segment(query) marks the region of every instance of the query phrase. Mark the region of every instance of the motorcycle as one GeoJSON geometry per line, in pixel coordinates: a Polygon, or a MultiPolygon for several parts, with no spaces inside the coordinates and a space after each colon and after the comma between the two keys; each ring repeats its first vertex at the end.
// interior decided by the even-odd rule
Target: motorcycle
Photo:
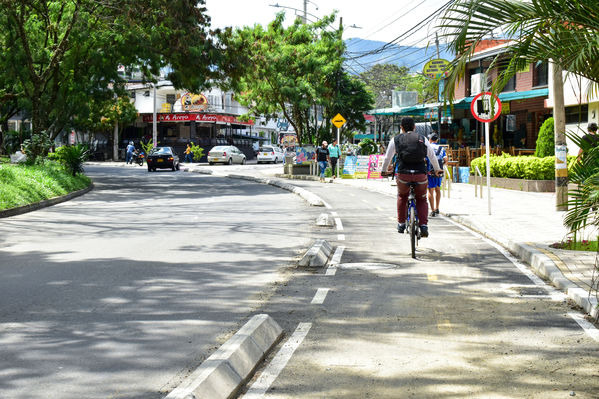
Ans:
{"type": "Polygon", "coordinates": [[[141,152],[135,151],[134,153],[133,151],[132,157],[130,161],[132,163],[136,163],[140,166],[143,166],[145,155],[143,151],[141,152]]]}

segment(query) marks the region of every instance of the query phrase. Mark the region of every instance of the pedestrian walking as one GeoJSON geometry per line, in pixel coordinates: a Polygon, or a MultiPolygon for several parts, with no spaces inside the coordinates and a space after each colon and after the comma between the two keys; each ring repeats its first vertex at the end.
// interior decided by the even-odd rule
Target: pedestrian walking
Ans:
{"type": "Polygon", "coordinates": [[[133,155],[134,150],[135,152],[135,147],[133,141],[130,141],[126,149],[126,162],[127,164],[131,163],[133,155]]]}
{"type": "Polygon", "coordinates": [[[327,141],[323,141],[321,146],[316,149],[317,161],[320,168],[320,182],[325,182],[325,171],[328,165],[328,161],[330,161],[330,159],[327,141]]]}
{"type": "Polygon", "coordinates": [[[328,146],[330,161],[332,172],[333,179],[337,177],[337,164],[341,153],[338,145],[337,140],[333,140],[332,145],[328,146]]]}
{"type": "MultiPolygon", "coordinates": [[[[427,157],[428,173],[428,198],[431,211],[430,216],[433,217],[439,214],[439,205],[441,197],[441,185],[443,177],[435,175],[433,167],[427,157]]],[[[443,169],[443,165],[447,162],[448,158],[445,149],[438,144],[439,136],[434,132],[429,139],[431,146],[433,149],[440,168],[443,169]]]]}
{"type": "Polygon", "coordinates": [[[185,157],[184,162],[188,163],[192,163],[193,161],[193,153],[190,144],[187,144],[187,146],[185,152],[185,157]]]}

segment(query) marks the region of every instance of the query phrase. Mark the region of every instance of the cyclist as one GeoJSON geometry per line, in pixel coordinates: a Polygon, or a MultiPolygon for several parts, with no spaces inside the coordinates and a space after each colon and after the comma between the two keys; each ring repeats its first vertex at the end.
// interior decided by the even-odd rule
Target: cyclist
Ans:
{"type": "Polygon", "coordinates": [[[416,197],[416,208],[420,225],[421,238],[428,237],[428,217],[427,188],[428,184],[426,158],[430,161],[434,169],[434,175],[441,176],[442,172],[433,149],[429,142],[424,135],[415,132],[415,123],[412,117],[404,117],[401,121],[401,134],[396,135],[389,143],[382,169],[387,176],[392,169],[391,160],[396,155],[397,190],[398,194],[397,204],[398,232],[403,233],[406,227],[407,202],[409,193],[409,183],[417,183],[414,190],[416,197]]]}

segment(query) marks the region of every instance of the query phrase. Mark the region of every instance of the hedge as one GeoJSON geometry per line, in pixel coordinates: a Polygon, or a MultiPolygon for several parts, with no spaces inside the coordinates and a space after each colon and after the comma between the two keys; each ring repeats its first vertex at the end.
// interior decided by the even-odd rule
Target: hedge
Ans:
{"type": "MultiPolygon", "coordinates": [[[[553,180],[555,177],[555,156],[540,157],[528,156],[514,156],[504,153],[499,156],[495,155],[491,155],[490,160],[490,171],[492,177],[511,178],[533,180],[553,180]]],[[[476,174],[476,166],[478,166],[483,176],[486,176],[486,155],[472,160],[470,168],[471,174],[476,174]]],[[[576,156],[567,156],[569,170],[576,159],[576,156]]]]}

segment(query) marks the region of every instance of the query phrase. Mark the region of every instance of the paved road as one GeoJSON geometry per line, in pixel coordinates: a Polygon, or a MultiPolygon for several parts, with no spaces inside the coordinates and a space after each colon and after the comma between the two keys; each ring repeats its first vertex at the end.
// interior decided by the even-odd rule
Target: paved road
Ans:
{"type": "Polygon", "coordinates": [[[53,207],[0,221],[0,395],[2,399],[160,398],[174,386],[259,307],[272,290],[275,282],[286,281],[290,260],[307,246],[315,213],[297,196],[273,187],[242,181],[189,173],[164,171],[149,174],[145,168],[90,166],[87,170],[97,187],[87,195],[53,207]]]}
{"type": "Polygon", "coordinates": [[[337,269],[298,272],[286,286],[280,288],[263,310],[284,326],[288,339],[280,345],[276,360],[271,362],[277,351],[248,387],[243,399],[257,399],[266,390],[265,399],[355,398],[567,398],[572,393],[581,398],[599,398],[599,343],[590,337],[573,318],[581,316],[569,306],[561,295],[513,263],[494,246],[441,217],[430,221],[431,237],[420,242],[418,260],[409,257],[409,237],[395,233],[394,198],[375,193],[342,186],[298,181],[297,184],[315,192],[328,202],[339,221],[335,229],[323,230],[317,236],[329,239],[337,249],[345,247],[337,269]],[[290,356],[290,360],[280,373],[276,366],[290,356]]]}

